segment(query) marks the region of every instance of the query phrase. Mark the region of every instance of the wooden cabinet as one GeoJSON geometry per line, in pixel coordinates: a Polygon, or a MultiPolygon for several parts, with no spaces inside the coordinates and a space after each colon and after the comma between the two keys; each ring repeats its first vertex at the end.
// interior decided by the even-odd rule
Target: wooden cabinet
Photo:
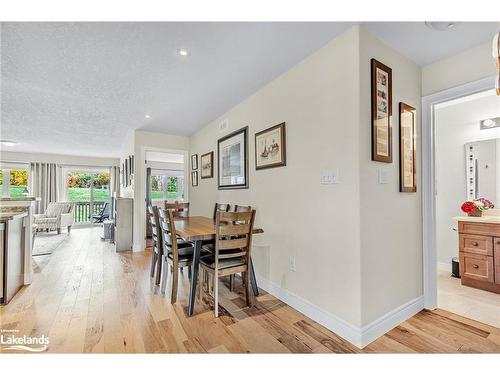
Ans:
{"type": "Polygon", "coordinates": [[[494,292],[500,294],[500,223],[479,223],[463,221],[459,221],[459,247],[460,273],[463,286],[464,285],[494,292]]]}

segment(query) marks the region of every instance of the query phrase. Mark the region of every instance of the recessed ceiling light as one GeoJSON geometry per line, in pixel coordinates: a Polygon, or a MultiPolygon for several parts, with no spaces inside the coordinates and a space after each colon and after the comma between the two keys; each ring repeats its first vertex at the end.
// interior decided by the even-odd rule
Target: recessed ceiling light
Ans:
{"type": "Polygon", "coordinates": [[[188,50],[183,48],[179,48],[177,51],[179,55],[185,57],[189,55],[189,51],[188,50]]]}
{"type": "Polygon", "coordinates": [[[481,121],[480,124],[480,129],[489,129],[497,127],[500,127],[500,116],[499,118],[487,119],[481,121]]]}
{"type": "Polygon", "coordinates": [[[151,115],[147,114],[145,116],[146,119],[150,119],[151,117],[151,115]]]}
{"type": "Polygon", "coordinates": [[[456,26],[458,22],[452,22],[448,21],[442,22],[434,22],[428,21],[424,24],[428,27],[434,30],[441,31],[446,31],[450,30],[456,26]]]}
{"type": "Polygon", "coordinates": [[[0,144],[6,146],[14,146],[18,144],[17,142],[9,140],[0,140],[0,144]]]}

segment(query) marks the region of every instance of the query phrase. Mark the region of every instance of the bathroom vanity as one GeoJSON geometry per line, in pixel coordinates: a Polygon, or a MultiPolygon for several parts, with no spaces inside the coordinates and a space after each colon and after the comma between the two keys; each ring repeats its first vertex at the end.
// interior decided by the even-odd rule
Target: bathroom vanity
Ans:
{"type": "Polygon", "coordinates": [[[500,293],[500,216],[494,215],[479,217],[459,217],[453,218],[458,222],[459,242],[459,251],[460,273],[462,285],[468,286],[493,292],[500,293]]]}

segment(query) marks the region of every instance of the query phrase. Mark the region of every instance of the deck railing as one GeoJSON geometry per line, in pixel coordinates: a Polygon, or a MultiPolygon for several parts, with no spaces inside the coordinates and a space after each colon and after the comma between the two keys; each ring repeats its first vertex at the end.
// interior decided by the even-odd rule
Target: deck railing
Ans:
{"type": "MultiPolygon", "coordinates": [[[[81,201],[79,202],[73,202],[74,204],[73,214],[75,223],[86,223],[91,222],[90,202],[81,201]]],[[[100,213],[106,202],[104,201],[93,201],[93,214],[96,214],[100,213]]]]}

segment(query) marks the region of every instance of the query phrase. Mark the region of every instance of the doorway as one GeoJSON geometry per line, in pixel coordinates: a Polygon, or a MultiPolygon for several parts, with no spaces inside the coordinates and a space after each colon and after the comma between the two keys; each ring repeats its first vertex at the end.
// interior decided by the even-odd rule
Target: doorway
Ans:
{"type": "MultiPolygon", "coordinates": [[[[424,293],[425,307],[429,309],[440,308],[469,318],[500,327],[500,295],[464,284],[460,278],[452,277],[452,258],[459,259],[459,247],[463,241],[463,232],[459,238],[457,218],[465,215],[460,209],[461,204],[466,201],[483,197],[490,199],[499,207],[500,173],[500,127],[482,128],[483,120],[500,115],[500,98],[492,91],[494,80],[486,79],[423,98],[423,116],[424,222],[424,293]],[[474,158],[469,161],[471,148],[476,152],[474,158]]],[[[462,259],[458,263],[465,269],[468,263],[462,259]]]]}
{"type": "Polygon", "coordinates": [[[186,164],[185,166],[185,152],[149,150],[145,152],[146,164],[146,198],[146,239],[150,239],[152,234],[149,222],[150,217],[147,206],[151,205],[155,206],[162,207],[165,201],[174,202],[187,202],[186,164]]]}
{"type": "Polygon", "coordinates": [[[109,169],[96,169],[66,168],[64,174],[66,183],[64,187],[65,190],[64,195],[66,201],[74,203],[73,215],[75,225],[90,224],[94,224],[102,221],[109,214],[111,201],[110,182],[111,175],[109,169]]]}

